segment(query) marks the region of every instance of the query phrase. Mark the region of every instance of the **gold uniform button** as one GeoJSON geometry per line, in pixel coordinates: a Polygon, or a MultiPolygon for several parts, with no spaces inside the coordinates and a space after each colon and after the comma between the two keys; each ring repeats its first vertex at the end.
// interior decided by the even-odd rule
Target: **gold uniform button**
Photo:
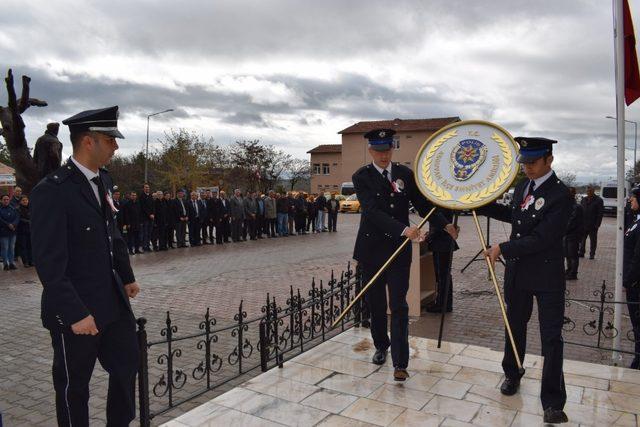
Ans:
{"type": "Polygon", "coordinates": [[[390,208],[394,208],[394,204],[390,204],[390,208]]]}

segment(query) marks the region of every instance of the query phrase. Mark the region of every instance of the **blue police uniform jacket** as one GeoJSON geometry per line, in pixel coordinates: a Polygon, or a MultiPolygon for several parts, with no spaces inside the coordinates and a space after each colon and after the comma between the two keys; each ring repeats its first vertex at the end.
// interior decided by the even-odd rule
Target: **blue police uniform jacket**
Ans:
{"type": "Polygon", "coordinates": [[[496,203],[477,209],[478,213],[512,224],[512,229],[509,241],[499,245],[506,262],[505,275],[505,286],[534,291],[563,291],[566,285],[564,263],[563,240],[568,224],[572,201],[568,188],[553,174],[533,192],[534,201],[523,209],[523,204],[530,181],[524,180],[516,186],[511,206],[503,206],[496,203]]]}
{"type": "MultiPolygon", "coordinates": [[[[409,224],[409,202],[411,201],[420,215],[424,217],[433,206],[420,192],[417,187],[412,170],[405,166],[393,163],[391,173],[391,179],[396,182],[398,192],[394,190],[389,182],[371,163],[359,169],[353,174],[352,179],[357,196],[361,206],[361,218],[353,255],[354,259],[361,263],[376,266],[382,266],[397,249],[404,239],[402,232],[409,224]]],[[[394,262],[397,265],[409,265],[411,261],[411,245],[407,245],[394,262]]],[[[435,213],[429,219],[430,225],[442,228],[448,223],[442,214],[435,213]]]]}
{"type": "MultiPolygon", "coordinates": [[[[50,329],[69,326],[91,314],[95,319],[98,329],[118,319],[124,310],[132,311],[123,285],[136,281],[129,262],[126,245],[118,230],[114,214],[108,202],[105,211],[110,213],[105,217],[88,180],[73,162],[69,162],[40,181],[31,194],[32,224],[32,239],[33,255],[37,272],[43,286],[41,305],[41,314],[43,325],[50,329]]],[[[108,194],[113,193],[113,183],[107,171],[101,168],[99,173],[108,194]]]]}

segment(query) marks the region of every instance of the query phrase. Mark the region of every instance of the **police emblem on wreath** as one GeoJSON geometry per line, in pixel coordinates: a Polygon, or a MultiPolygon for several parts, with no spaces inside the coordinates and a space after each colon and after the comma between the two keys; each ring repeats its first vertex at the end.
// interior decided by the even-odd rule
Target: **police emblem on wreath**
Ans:
{"type": "Polygon", "coordinates": [[[509,189],[516,177],[518,170],[517,156],[519,147],[508,132],[499,126],[485,121],[469,120],[454,123],[435,132],[421,147],[415,161],[415,174],[418,187],[427,198],[437,205],[455,210],[474,209],[489,203],[496,199],[509,189]]]}
{"type": "Polygon", "coordinates": [[[453,169],[453,174],[454,178],[460,181],[464,181],[470,178],[485,161],[487,153],[487,147],[480,141],[473,139],[467,139],[459,142],[457,146],[455,146],[451,153],[451,165],[453,169]]]}

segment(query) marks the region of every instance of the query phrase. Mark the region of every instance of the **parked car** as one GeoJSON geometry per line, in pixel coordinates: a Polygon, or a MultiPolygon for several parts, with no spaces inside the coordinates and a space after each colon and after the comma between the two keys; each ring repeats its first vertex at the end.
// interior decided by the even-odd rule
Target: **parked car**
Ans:
{"type": "Polygon", "coordinates": [[[361,208],[360,203],[357,198],[357,194],[353,194],[349,196],[344,201],[340,202],[340,212],[344,213],[348,212],[361,213],[361,208]]]}

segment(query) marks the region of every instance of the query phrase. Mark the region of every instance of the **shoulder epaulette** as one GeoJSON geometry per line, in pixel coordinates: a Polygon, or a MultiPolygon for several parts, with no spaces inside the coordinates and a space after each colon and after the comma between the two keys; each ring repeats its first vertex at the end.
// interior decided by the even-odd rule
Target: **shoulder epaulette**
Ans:
{"type": "Polygon", "coordinates": [[[73,172],[73,168],[69,164],[65,164],[55,171],[47,175],[47,180],[57,184],[60,184],[66,180],[73,172]]]}

